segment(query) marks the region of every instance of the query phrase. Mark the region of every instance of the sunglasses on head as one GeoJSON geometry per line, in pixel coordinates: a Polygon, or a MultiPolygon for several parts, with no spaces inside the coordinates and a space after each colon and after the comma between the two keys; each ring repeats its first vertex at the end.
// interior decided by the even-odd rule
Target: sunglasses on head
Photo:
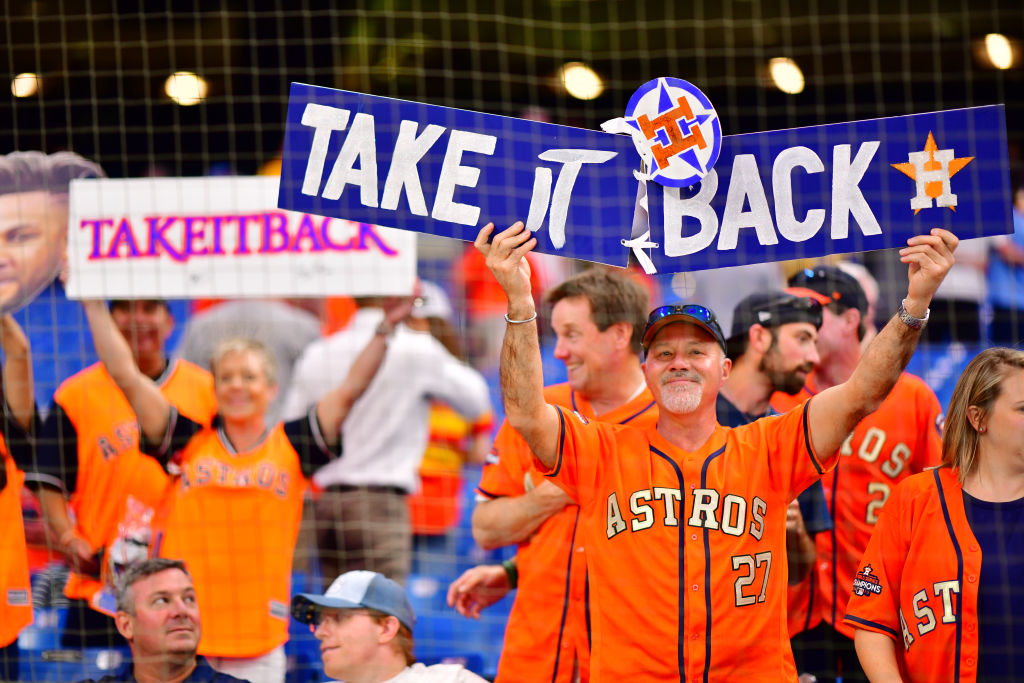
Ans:
{"type": "Polygon", "coordinates": [[[819,314],[823,306],[819,300],[809,297],[800,296],[795,298],[791,297],[781,297],[777,299],[769,301],[757,307],[755,311],[779,309],[786,309],[798,311],[805,311],[814,314],[819,314]]]}
{"type": "Polygon", "coordinates": [[[647,324],[649,326],[668,316],[672,315],[681,314],[689,316],[709,325],[713,325],[717,329],[721,328],[713,312],[704,306],[692,304],[685,305],[665,305],[653,310],[649,316],[647,324]]]}

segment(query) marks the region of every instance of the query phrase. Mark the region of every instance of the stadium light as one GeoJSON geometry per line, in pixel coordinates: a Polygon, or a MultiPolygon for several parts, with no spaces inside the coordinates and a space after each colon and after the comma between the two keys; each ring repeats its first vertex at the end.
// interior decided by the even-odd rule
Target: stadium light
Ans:
{"type": "Polygon", "coordinates": [[[804,90],[805,80],[802,71],[795,61],[789,58],[779,57],[769,60],[769,71],[773,84],[780,90],[788,94],[798,94],[804,90]]]}
{"type": "Polygon", "coordinates": [[[26,72],[18,74],[12,79],[11,86],[11,91],[14,96],[20,98],[29,97],[35,95],[38,91],[41,79],[38,74],[26,72]]]}
{"type": "Polygon", "coordinates": [[[1014,47],[1005,35],[997,33],[990,33],[985,36],[984,42],[986,55],[993,66],[998,69],[1005,70],[1013,66],[1014,60],[1014,47]]]}
{"type": "Polygon", "coordinates": [[[585,100],[592,100],[601,95],[604,89],[604,83],[600,76],[587,65],[580,62],[571,62],[563,65],[559,70],[558,79],[568,94],[576,99],[585,100]]]}
{"type": "Polygon", "coordinates": [[[195,105],[205,100],[208,92],[208,84],[206,80],[192,72],[180,71],[169,76],[165,82],[164,87],[165,92],[170,99],[180,106],[190,106],[195,105]]]}

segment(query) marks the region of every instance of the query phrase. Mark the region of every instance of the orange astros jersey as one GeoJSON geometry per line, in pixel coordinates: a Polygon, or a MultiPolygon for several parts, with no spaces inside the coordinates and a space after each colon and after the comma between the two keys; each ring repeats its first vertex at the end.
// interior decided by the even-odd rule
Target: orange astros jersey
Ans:
{"type": "Polygon", "coordinates": [[[955,471],[945,467],[914,475],[900,484],[893,492],[879,520],[857,572],[847,610],[845,625],[888,635],[896,642],[896,652],[903,680],[910,683],[938,681],[974,682],[978,672],[978,582],[983,558],[965,513],[962,490],[955,471]]]}
{"type": "MultiPolygon", "coordinates": [[[[529,539],[519,544],[516,558],[519,572],[518,591],[508,621],[496,681],[520,682],[533,681],[568,683],[573,680],[574,661],[579,660],[580,681],[588,681],[589,645],[587,627],[587,573],[583,539],[579,529],[579,506],[569,505],[545,521],[529,539]]],[[[478,496],[487,499],[523,495],[544,479],[536,469],[529,446],[506,421],[498,432],[478,489],[478,496]]],[[[612,424],[629,424],[641,429],[652,427],[657,423],[658,410],[647,387],[624,405],[598,417],[589,403],[564,383],[545,388],[545,401],[577,411],[584,416],[612,424]]]]}
{"type": "Polygon", "coordinates": [[[0,537],[4,546],[0,554],[0,649],[16,641],[21,630],[32,622],[31,591],[21,505],[21,491],[25,476],[15,465],[13,458],[9,454],[0,435],[0,464],[5,470],[5,485],[0,492],[0,537]]]}
{"type": "MultiPolygon", "coordinates": [[[[101,363],[97,363],[65,380],[54,394],[54,405],[39,437],[41,469],[46,473],[39,480],[62,486],[70,495],[70,505],[76,518],[76,533],[88,542],[93,551],[109,549],[121,538],[124,525],[141,526],[156,513],[167,491],[169,480],[158,463],[140,453],[138,421],[129,403],[101,363]]],[[[212,375],[185,360],[172,361],[157,382],[163,395],[182,414],[208,425],[216,411],[212,375]]],[[[97,578],[71,573],[64,592],[68,597],[89,600],[95,608],[103,583],[97,578]]]]}
{"type": "Polygon", "coordinates": [[[549,475],[578,502],[588,558],[592,631],[591,679],[596,682],[685,680],[690,681],[796,681],[796,673],[788,639],[785,607],[788,570],[785,549],[785,525],[787,504],[834,463],[835,456],[822,462],[809,443],[805,408],[785,415],[764,418],[734,429],[718,426],[703,447],[690,453],[673,446],[656,431],[591,422],[559,407],[561,429],[558,460],[549,475]]]}
{"type": "Polygon", "coordinates": [[[791,635],[824,620],[850,639],[855,631],[842,622],[851,585],[881,509],[898,483],[913,474],[939,464],[941,460],[940,404],[933,391],[918,377],[904,372],[878,410],[863,419],[842,446],[838,463],[834,471],[822,479],[827,502],[834,521],[834,528],[815,537],[817,555],[813,576],[790,588],[789,613],[791,635]]]}
{"type": "MultiPolygon", "coordinates": [[[[169,441],[186,441],[173,460],[180,469],[165,519],[161,520],[156,548],[158,556],[184,560],[192,576],[203,625],[199,653],[206,656],[253,657],[265,654],[287,641],[292,560],[301,518],[303,496],[307,483],[304,469],[313,470],[313,463],[304,464],[288,431],[308,418],[271,427],[263,441],[247,452],[235,452],[221,429],[207,428],[197,431],[198,425],[187,425],[178,417],[169,441]]],[[[318,438],[318,451],[327,452],[318,438]]]]}

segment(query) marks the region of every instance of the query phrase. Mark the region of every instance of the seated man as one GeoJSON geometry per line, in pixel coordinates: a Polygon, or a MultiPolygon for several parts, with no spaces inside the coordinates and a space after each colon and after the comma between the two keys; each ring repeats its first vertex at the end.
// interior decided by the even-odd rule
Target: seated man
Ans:
{"type": "Polygon", "coordinates": [[[132,661],[127,662],[114,674],[103,677],[97,683],[176,683],[185,682],[226,683],[242,680],[232,676],[214,671],[204,659],[196,654],[201,632],[199,612],[191,577],[182,561],[160,558],[153,558],[133,564],[118,579],[116,586],[116,627],[131,647],[132,661]]]}
{"type": "Polygon", "coordinates": [[[412,632],[415,624],[415,615],[404,589],[397,583],[376,572],[359,570],[348,572],[338,577],[323,595],[304,593],[292,598],[292,616],[301,622],[315,625],[315,637],[321,641],[321,652],[325,673],[332,678],[350,683],[475,683],[485,681],[460,665],[439,664],[428,667],[414,661],[412,632]]]}

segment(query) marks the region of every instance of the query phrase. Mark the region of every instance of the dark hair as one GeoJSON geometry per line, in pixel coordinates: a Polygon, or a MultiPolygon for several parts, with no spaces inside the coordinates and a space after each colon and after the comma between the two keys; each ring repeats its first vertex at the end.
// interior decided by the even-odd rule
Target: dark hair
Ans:
{"type": "Polygon", "coordinates": [[[649,307],[649,297],[646,289],[628,274],[600,267],[593,267],[566,280],[552,288],[545,294],[545,301],[553,306],[563,299],[579,297],[585,298],[591,307],[591,319],[602,333],[614,324],[622,322],[632,326],[631,348],[638,355],[643,351],[642,341],[649,307]]]}
{"type": "Polygon", "coordinates": [[[131,589],[134,584],[150,576],[172,569],[178,569],[190,578],[192,578],[183,561],[164,558],[149,558],[130,565],[115,581],[115,587],[116,609],[132,615],[135,613],[135,597],[131,589]]]}
{"type": "Polygon", "coordinates": [[[5,194],[44,191],[57,195],[68,194],[71,180],[78,178],[102,178],[106,175],[99,165],[71,152],[60,152],[48,155],[38,151],[26,151],[24,152],[13,152],[0,157],[0,195],[5,194]]]}

